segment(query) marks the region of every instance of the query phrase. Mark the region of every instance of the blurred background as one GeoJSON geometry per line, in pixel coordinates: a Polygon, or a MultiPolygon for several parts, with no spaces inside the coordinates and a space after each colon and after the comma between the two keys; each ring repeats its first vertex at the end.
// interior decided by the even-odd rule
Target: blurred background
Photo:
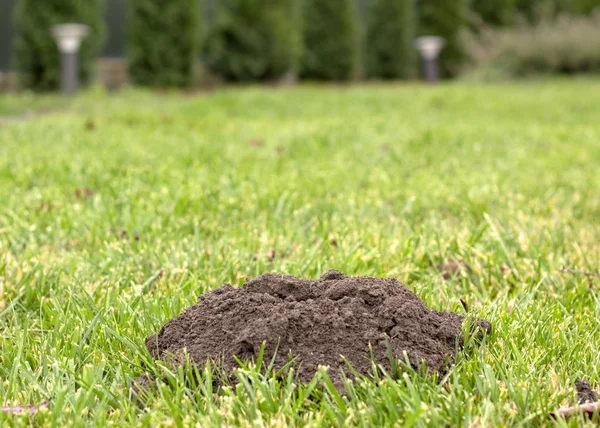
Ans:
{"type": "Polygon", "coordinates": [[[154,87],[201,87],[223,82],[258,82],[291,84],[300,80],[344,81],[393,79],[414,80],[421,76],[421,63],[413,42],[420,35],[442,36],[446,42],[439,61],[441,77],[486,80],[517,78],[553,74],[597,73],[600,68],[600,0],[168,0],[0,0],[0,90],[54,91],[60,86],[60,55],[50,32],[52,25],[69,22],[83,23],[91,27],[91,35],[84,40],[80,54],[82,83],[98,82],[113,90],[129,84],[154,87]]]}

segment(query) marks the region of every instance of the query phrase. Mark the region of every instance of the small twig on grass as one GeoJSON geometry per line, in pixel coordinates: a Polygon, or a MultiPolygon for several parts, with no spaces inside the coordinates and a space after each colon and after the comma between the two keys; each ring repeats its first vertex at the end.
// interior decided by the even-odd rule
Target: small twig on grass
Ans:
{"type": "Polygon", "coordinates": [[[566,273],[582,276],[591,277],[600,277],[600,269],[595,272],[590,272],[581,270],[577,270],[563,267],[561,267],[559,272],[566,273]]]}
{"type": "Polygon", "coordinates": [[[581,270],[577,270],[569,268],[561,267],[559,271],[562,273],[566,273],[580,276],[587,277],[589,281],[589,287],[592,288],[594,284],[593,279],[596,278],[600,278],[600,270],[596,270],[596,272],[590,272],[581,270]]]}
{"type": "Polygon", "coordinates": [[[596,402],[594,403],[588,403],[575,406],[562,408],[556,411],[550,413],[550,417],[557,419],[560,418],[568,418],[580,415],[582,415],[591,419],[594,415],[598,415],[600,411],[600,402],[596,402]]]}

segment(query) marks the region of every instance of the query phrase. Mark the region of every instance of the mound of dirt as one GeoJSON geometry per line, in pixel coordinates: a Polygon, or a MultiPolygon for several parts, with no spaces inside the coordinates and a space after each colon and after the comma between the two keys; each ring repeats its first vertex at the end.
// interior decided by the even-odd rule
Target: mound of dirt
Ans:
{"type": "MultiPolygon", "coordinates": [[[[270,360],[276,351],[275,367],[280,368],[288,363],[290,354],[298,360],[296,367],[300,382],[309,382],[320,365],[330,366],[329,373],[337,387],[341,386],[340,368],[349,376],[344,358],[360,373],[368,375],[371,368],[370,351],[378,363],[390,369],[386,337],[394,355],[402,360],[405,351],[412,365],[417,367],[424,360],[429,371],[443,372],[453,360],[457,345],[462,346],[461,326],[465,318],[455,313],[434,311],[398,280],[389,278],[349,277],[332,269],[315,281],[296,278],[288,275],[267,274],[248,280],[240,289],[227,284],[201,296],[196,304],[165,324],[157,335],[147,338],[146,345],[153,357],[158,360],[178,361],[186,353],[197,364],[203,364],[210,358],[215,360],[222,359],[223,368],[229,372],[238,366],[233,355],[243,360],[257,358],[262,342],[266,340],[265,359],[270,360]]],[[[489,330],[490,323],[477,319],[478,333],[489,330]]]]}
{"type": "Polygon", "coordinates": [[[583,380],[576,380],[576,389],[580,404],[584,404],[590,402],[597,402],[599,398],[598,394],[593,390],[591,386],[587,381],[583,380]]]}

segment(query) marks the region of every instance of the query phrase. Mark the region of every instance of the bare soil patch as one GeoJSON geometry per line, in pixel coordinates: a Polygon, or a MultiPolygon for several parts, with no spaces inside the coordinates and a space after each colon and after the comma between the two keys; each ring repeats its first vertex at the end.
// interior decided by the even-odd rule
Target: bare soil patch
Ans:
{"type": "MultiPolygon", "coordinates": [[[[391,368],[388,349],[399,360],[404,360],[404,352],[414,367],[419,367],[424,360],[428,371],[444,372],[454,360],[456,350],[463,345],[462,325],[466,318],[456,313],[434,311],[403,284],[392,278],[350,277],[332,269],[317,280],[299,279],[289,275],[266,274],[250,279],[240,289],[227,284],[201,296],[196,304],[165,324],[159,333],[147,339],[146,346],[156,360],[181,361],[188,355],[197,365],[205,364],[208,358],[221,361],[222,366],[228,373],[238,366],[233,355],[243,360],[256,358],[265,342],[265,359],[271,359],[275,354],[275,369],[284,367],[293,357],[300,382],[308,382],[315,375],[319,365],[330,366],[329,373],[336,386],[341,386],[341,370],[351,378],[345,360],[359,373],[369,375],[372,367],[371,358],[387,369],[391,368]]],[[[473,331],[479,334],[490,329],[490,323],[484,320],[473,320],[473,331]]]]}

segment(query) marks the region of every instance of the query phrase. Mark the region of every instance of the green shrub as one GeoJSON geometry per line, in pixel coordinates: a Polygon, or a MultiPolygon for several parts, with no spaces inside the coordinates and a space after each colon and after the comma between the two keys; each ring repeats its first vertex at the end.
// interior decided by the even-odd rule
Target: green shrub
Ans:
{"type": "Polygon", "coordinates": [[[496,26],[507,26],[515,23],[515,21],[517,10],[517,0],[472,0],[471,7],[474,14],[487,25],[496,26]]]}
{"type": "Polygon", "coordinates": [[[511,28],[498,29],[487,27],[482,29],[476,34],[468,36],[465,44],[470,60],[468,71],[471,75],[486,77],[517,77],[535,74],[561,73],[566,74],[600,72],[600,50],[594,41],[600,40],[600,10],[589,16],[573,16],[566,14],[559,14],[556,18],[547,17],[536,23],[527,23],[511,28]]]}
{"type": "Polygon", "coordinates": [[[547,14],[548,9],[554,9],[555,5],[554,4],[556,0],[516,0],[515,6],[518,14],[523,17],[532,22],[539,16],[543,14],[547,14]]]}
{"type": "Polygon", "coordinates": [[[588,15],[592,13],[594,9],[600,8],[600,0],[516,0],[516,8],[518,13],[530,22],[538,22],[542,20],[546,20],[549,16],[555,17],[559,14],[564,13],[568,13],[578,15],[588,15]]]}
{"type": "Polygon", "coordinates": [[[301,51],[299,15],[295,0],[220,0],[216,6],[215,21],[209,30],[203,49],[203,60],[208,69],[228,80],[241,81],[272,79],[278,78],[289,72],[298,72],[301,51]]]}
{"type": "Polygon", "coordinates": [[[570,5],[569,12],[576,14],[582,14],[587,15],[591,14],[595,10],[600,9],[600,0],[571,0],[570,5]]]}
{"type": "Polygon", "coordinates": [[[409,78],[415,76],[417,60],[416,51],[414,47],[416,10],[414,0],[371,0],[368,6],[367,17],[366,54],[365,52],[367,76],[377,78],[409,78]]]}
{"type": "Polygon", "coordinates": [[[91,27],[91,33],[83,42],[79,53],[80,61],[80,78],[83,84],[88,83],[93,74],[96,59],[104,34],[103,14],[104,0],[19,0],[16,6],[15,19],[17,34],[15,46],[15,64],[20,76],[20,84],[27,88],[42,91],[49,91],[58,89],[60,82],[60,55],[56,42],[51,36],[50,29],[53,25],[67,23],[82,23],[91,27]]]}
{"type": "Polygon", "coordinates": [[[587,15],[591,14],[593,10],[600,7],[600,0],[472,0],[472,10],[486,25],[499,26],[503,26],[515,24],[519,18],[524,18],[530,22],[537,22],[550,16],[555,17],[561,13],[567,13],[579,15],[587,15]]]}
{"type": "Polygon", "coordinates": [[[195,64],[197,59],[200,36],[199,4],[197,0],[130,0],[130,16],[128,32],[128,55],[130,76],[134,84],[157,87],[183,87],[188,86],[193,82],[195,64]]]}
{"type": "Polygon", "coordinates": [[[359,30],[357,16],[353,0],[305,0],[303,20],[303,35],[304,49],[302,75],[308,79],[331,80],[348,80],[354,76],[359,56],[359,30]]]}

